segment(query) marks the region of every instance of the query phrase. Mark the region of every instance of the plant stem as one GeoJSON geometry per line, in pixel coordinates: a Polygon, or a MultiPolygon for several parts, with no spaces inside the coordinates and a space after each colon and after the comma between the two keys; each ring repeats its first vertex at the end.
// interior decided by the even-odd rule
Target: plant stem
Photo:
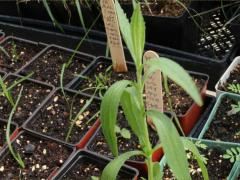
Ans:
{"type": "Polygon", "coordinates": [[[154,180],[153,169],[152,155],[150,155],[147,159],[148,173],[148,180],[154,180]]]}

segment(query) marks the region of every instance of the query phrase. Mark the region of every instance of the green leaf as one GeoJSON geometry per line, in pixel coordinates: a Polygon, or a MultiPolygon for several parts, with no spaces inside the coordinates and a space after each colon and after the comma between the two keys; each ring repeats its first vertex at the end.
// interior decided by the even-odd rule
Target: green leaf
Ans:
{"type": "Polygon", "coordinates": [[[172,170],[177,179],[182,180],[191,180],[191,178],[189,174],[187,158],[186,157],[186,153],[184,147],[177,130],[176,128],[170,119],[165,115],[164,114],[154,110],[146,112],[148,113],[146,114],[153,119],[152,120],[155,126],[162,145],[167,161],[168,164],[172,170]]]}
{"type": "Polygon", "coordinates": [[[127,17],[120,5],[118,1],[115,1],[115,3],[116,11],[119,23],[119,25],[121,32],[123,38],[129,50],[134,61],[135,61],[136,58],[135,57],[133,45],[132,38],[131,27],[128,19],[127,18],[127,17]]]}
{"type": "Polygon", "coordinates": [[[137,91],[135,87],[128,87],[124,92],[121,99],[121,105],[125,116],[132,130],[137,136],[139,140],[142,147],[145,147],[147,144],[147,138],[146,140],[147,134],[145,130],[147,129],[147,124],[145,118],[144,112],[141,111],[140,104],[138,101],[137,96],[137,91]]]}
{"type": "Polygon", "coordinates": [[[141,8],[139,3],[136,4],[131,20],[131,27],[132,39],[134,52],[136,59],[137,67],[142,64],[142,57],[144,49],[145,41],[145,24],[144,19],[141,12],[141,8]]]}
{"type": "Polygon", "coordinates": [[[202,174],[204,178],[204,180],[209,180],[208,172],[206,167],[204,163],[204,159],[203,161],[202,156],[199,152],[197,148],[193,142],[186,138],[182,137],[182,141],[184,145],[185,148],[192,152],[198,163],[198,164],[202,171],[202,174]]]}
{"type": "Polygon", "coordinates": [[[115,131],[116,133],[120,133],[121,131],[120,127],[116,125],[115,126],[115,131]]]}
{"type": "Polygon", "coordinates": [[[81,8],[79,1],[80,0],[75,0],[75,4],[77,8],[78,13],[80,20],[82,26],[85,32],[86,32],[86,28],[83,16],[81,8]]]}
{"type": "Polygon", "coordinates": [[[109,163],[104,169],[103,171],[100,179],[105,180],[112,180],[116,179],[118,173],[122,166],[124,165],[125,161],[129,159],[130,157],[140,155],[145,155],[140,151],[131,151],[120,155],[109,163]]]}
{"type": "Polygon", "coordinates": [[[117,140],[115,132],[115,126],[117,118],[118,111],[120,100],[124,91],[128,85],[129,85],[133,82],[127,80],[123,80],[115,83],[108,89],[104,96],[102,100],[100,111],[100,118],[102,125],[102,131],[108,144],[110,149],[114,156],[117,156],[118,154],[117,140]]]}
{"type": "Polygon", "coordinates": [[[125,128],[124,127],[121,131],[121,136],[126,139],[130,139],[131,138],[131,134],[130,131],[125,128]]]}
{"type": "Polygon", "coordinates": [[[52,21],[55,27],[56,26],[62,31],[60,32],[64,32],[63,28],[61,26],[55,18],[52,13],[51,9],[48,4],[47,0],[44,0],[42,1],[44,6],[47,11],[48,14],[52,21]]]}
{"type": "Polygon", "coordinates": [[[163,173],[161,171],[160,167],[160,163],[158,162],[156,163],[154,163],[153,168],[154,179],[157,180],[161,180],[163,175],[163,173]]]}
{"type": "Polygon", "coordinates": [[[151,74],[157,70],[161,70],[163,74],[164,74],[172,80],[186,91],[193,99],[198,105],[202,105],[202,99],[196,86],[189,74],[178,64],[171,60],[167,58],[162,57],[160,58],[154,58],[146,62],[149,66],[149,68],[145,76],[145,78],[149,77],[151,74]]]}

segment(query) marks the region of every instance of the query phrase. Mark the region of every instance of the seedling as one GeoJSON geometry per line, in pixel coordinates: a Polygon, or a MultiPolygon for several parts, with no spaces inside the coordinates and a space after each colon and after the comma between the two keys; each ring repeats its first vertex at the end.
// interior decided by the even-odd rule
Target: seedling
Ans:
{"type": "Polygon", "coordinates": [[[115,127],[115,132],[121,136],[122,138],[126,139],[130,139],[131,138],[131,134],[129,130],[125,128],[123,128],[121,129],[117,124],[115,127]]]}
{"type": "Polygon", "coordinates": [[[234,115],[240,112],[240,101],[238,101],[237,104],[233,104],[231,105],[232,109],[231,110],[227,112],[228,116],[234,115]]]}
{"type": "Polygon", "coordinates": [[[152,155],[157,148],[163,148],[167,161],[175,177],[178,179],[190,180],[191,178],[189,172],[187,158],[185,148],[190,150],[196,158],[204,178],[208,179],[207,171],[200,154],[194,143],[185,138],[181,138],[176,128],[171,120],[163,113],[153,110],[146,110],[144,102],[144,84],[152,74],[157,70],[161,70],[161,71],[165,77],[169,78],[184,89],[193,99],[196,103],[200,105],[202,104],[201,97],[195,84],[192,79],[185,70],[172,60],[165,58],[155,58],[151,59],[144,64],[142,63],[145,41],[145,27],[143,17],[141,11],[140,4],[136,3],[130,24],[118,2],[116,1],[116,7],[121,33],[130,52],[136,67],[136,81],[122,80],[115,83],[108,89],[103,98],[100,111],[100,118],[102,125],[102,131],[112,153],[116,158],[109,163],[105,168],[100,179],[115,179],[122,165],[132,156],[144,155],[148,170],[148,180],[161,179],[162,175],[159,163],[154,163],[152,160],[152,155]],[[118,109],[121,106],[127,121],[130,126],[132,131],[138,138],[141,150],[131,151],[118,155],[118,149],[117,138],[115,130],[117,119],[118,109]],[[147,116],[151,118],[160,140],[154,148],[150,142],[147,122],[147,116]],[[145,64],[149,67],[146,73],[143,76],[143,68],[145,64]]]}
{"type": "Polygon", "coordinates": [[[2,77],[0,75],[0,90],[2,89],[2,92],[0,91],[0,96],[5,96],[9,102],[12,106],[13,108],[14,104],[13,97],[12,98],[11,90],[20,83],[24,81],[29,78],[29,77],[33,75],[33,73],[31,73],[28,75],[23,77],[18,80],[14,81],[11,85],[12,86],[7,87],[7,86],[3,81],[2,77]]]}
{"type": "Polygon", "coordinates": [[[235,93],[240,94],[240,84],[236,83],[238,84],[228,84],[230,85],[226,88],[229,90],[230,90],[235,93]]]}
{"type": "Polygon", "coordinates": [[[0,51],[1,51],[8,57],[10,57],[8,53],[4,48],[3,46],[0,46],[0,51]]]}
{"type": "Polygon", "coordinates": [[[20,56],[21,55],[17,53],[17,46],[14,42],[13,40],[12,43],[11,52],[12,60],[16,62],[17,61],[19,60],[20,56]]]}
{"type": "Polygon", "coordinates": [[[23,86],[22,86],[19,94],[15,104],[14,105],[9,116],[8,121],[6,133],[6,139],[9,150],[11,153],[13,157],[17,162],[21,168],[25,168],[25,165],[19,153],[16,153],[13,148],[11,143],[10,136],[10,130],[11,124],[13,117],[13,116],[15,112],[21,97],[22,96],[23,86]]]}
{"type": "Polygon", "coordinates": [[[237,148],[231,148],[226,150],[225,154],[223,156],[224,159],[228,159],[231,163],[233,163],[237,161],[240,161],[240,147],[235,147],[237,148]]]}
{"type": "Polygon", "coordinates": [[[23,77],[18,80],[14,81],[11,85],[12,86],[7,87],[7,86],[4,82],[1,76],[0,77],[0,90],[3,90],[1,91],[3,92],[0,91],[0,96],[5,96],[9,102],[12,106],[13,108],[14,104],[13,97],[12,98],[11,90],[16,86],[27,79],[34,74],[32,73],[31,73],[28,75],[23,77]]]}

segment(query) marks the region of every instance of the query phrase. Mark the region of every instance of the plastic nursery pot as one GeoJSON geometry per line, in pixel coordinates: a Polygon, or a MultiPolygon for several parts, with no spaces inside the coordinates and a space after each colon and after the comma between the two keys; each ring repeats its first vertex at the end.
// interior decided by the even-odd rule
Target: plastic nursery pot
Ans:
{"type": "Polygon", "coordinates": [[[29,72],[34,72],[33,76],[32,77],[33,79],[37,79],[47,83],[55,86],[56,87],[60,87],[60,76],[62,69],[63,64],[68,62],[74,53],[74,56],[72,62],[68,67],[66,67],[64,72],[63,79],[63,83],[65,87],[69,87],[73,83],[78,80],[78,77],[85,68],[93,61],[95,57],[90,55],[62,47],[55,45],[51,45],[47,47],[27,64],[19,70],[19,73],[25,75],[31,73],[29,72]]]}
{"type": "MultiPolygon", "coordinates": [[[[19,129],[17,124],[13,122],[11,124],[10,131],[11,129],[10,136],[10,140],[14,139],[18,134],[19,133],[19,129]]],[[[6,141],[5,135],[5,131],[0,132],[3,133],[4,133],[2,137],[0,137],[0,141],[3,141],[1,142],[0,143],[4,143],[2,144],[0,144],[0,150],[4,148],[6,145],[4,142],[6,141]]],[[[9,123],[5,120],[1,119],[0,120],[1,127],[7,127],[7,123],[9,123]]]]}
{"type": "MultiPolygon", "coordinates": [[[[186,113],[182,115],[178,115],[180,123],[181,126],[185,135],[188,135],[191,131],[195,125],[200,115],[203,108],[203,106],[201,107],[199,106],[194,102],[189,109],[188,109],[186,113]]],[[[200,91],[200,94],[203,101],[204,102],[206,95],[207,86],[209,77],[205,74],[194,72],[189,72],[189,73],[191,76],[203,78],[205,81],[204,85],[200,91]]]]}
{"type": "MultiPolygon", "coordinates": [[[[20,128],[22,128],[22,124],[27,121],[28,118],[31,118],[32,114],[34,114],[34,111],[38,110],[41,106],[52,94],[54,90],[54,87],[45,83],[29,78],[26,78],[11,89],[12,96],[16,96],[17,97],[20,91],[21,87],[23,87],[22,97],[21,98],[18,107],[22,107],[21,108],[17,108],[17,110],[14,116],[13,117],[13,122],[16,122],[20,128]]],[[[4,78],[4,82],[9,86],[11,84],[15,81],[20,81],[21,79],[25,77],[16,74],[12,74],[10,73],[4,78]]],[[[11,111],[11,107],[10,105],[5,103],[0,110],[1,116],[2,118],[7,119],[11,111]]],[[[3,103],[4,99],[1,99],[0,103],[3,103]]]]}
{"type": "MultiPolygon", "coordinates": [[[[232,143],[221,142],[215,141],[206,140],[198,139],[189,139],[193,141],[194,142],[200,141],[202,145],[203,144],[207,145],[207,149],[212,148],[216,149],[220,151],[224,154],[226,150],[231,148],[235,148],[239,147],[239,145],[232,143]]],[[[236,174],[238,162],[236,161],[232,166],[231,170],[229,171],[229,175],[227,176],[227,180],[236,180],[232,177],[236,176],[236,174]]],[[[160,163],[160,167],[162,171],[164,167],[167,163],[166,162],[166,157],[164,156],[161,161],[160,163]]],[[[211,171],[212,169],[214,172],[214,168],[212,168],[208,170],[208,173],[210,173],[209,170],[211,171]]],[[[208,161],[210,160],[209,158],[208,161]]]]}
{"type": "MultiPolygon", "coordinates": [[[[205,139],[204,137],[207,132],[209,129],[211,125],[214,121],[214,119],[220,106],[225,98],[227,98],[238,101],[240,100],[240,96],[238,95],[227,93],[222,93],[218,98],[215,105],[214,104],[213,110],[212,110],[210,115],[199,136],[198,137],[198,138],[205,139]]],[[[219,141],[224,141],[219,138],[216,139],[219,141]]],[[[234,144],[238,144],[239,146],[239,141],[238,143],[236,142],[232,142],[234,144]]],[[[214,128],[214,132],[217,132],[216,128],[215,130],[214,128]]],[[[223,140],[226,141],[230,142],[229,140],[223,140]]],[[[228,113],[227,111],[226,114],[228,113]]]]}
{"type": "MultiPolygon", "coordinates": [[[[197,42],[199,38],[199,29],[190,16],[188,12],[189,10],[193,16],[196,13],[192,10],[198,7],[198,1],[191,0],[191,2],[187,5],[188,11],[185,9],[183,11],[180,15],[176,16],[163,16],[147,14],[143,12],[146,25],[146,40],[147,42],[165,46],[177,49],[192,51],[196,48],[197,42]]],[[[125,4],[123,3],[122,7],[125,11],[129,17],[131,17],[133,6],[132,4],[125,4]]],[[[200,24],[200,19],[196,16],[194,20],[200,24]]],[[[149,3],[149,6],[156,6],[156,3],[149,3]]],[[[157,5],[161,6],[161,2],[157,5]]],[[[158,10],[158,7],[153,8],[158,10]]]]}
{"type": "Polygon", "coordinates": [[[3,71],[0,70],[0,75],[3,79],[4,77],[7,73],[3,71]]]}
{"type": "Polygon", "coordinates": [[[240,24],[238,19],[238,22],[236,22],[236,20],[230,23],[230,29],[236,39],[236,41],[239,45],[240,41],[240,32],[239,34],[240,30],[240,24]]]}
{"type": "MultiPolygon", "coordinates": [[[[101,125],[97,130],[92,136],[88,143],[87,142],[86,149],[87,149],[92,152],[94,152],[98,154],[103,154],[101,155],[107,156],[112,159],[113,157],[112,155],[101,153],[103,152],[99,152],[96,145],[99,143],[103,143],[103,145],[101,144],[97,147],[104,151],[109,152],[111,151],[107,148],[108,146],[102,133],[101,132],[101,125]],[[103,149],[100,148],[104,147],[103,149]]],[[[138,160],[127,160],[125,164],[129,165],[139,170],[140,174],[143,176],[147,176],[147,166],[144,160],[136,159],[138,160]]],[[[163,152],[162,148],[158,148],[153,154],[152,157],[152,161],[155,162],[159,162],[162,156],[163,156],[163,152]]],[[[158,137],[157,133],[153,130],[150,132],[149,130],[149,134],[150,136],[152,141],[155,141],[157,144],[158,139],[156,140],[156,136],[158,138],[158,137]]],[[[133,149],[137,147],[133,147],[129,142],[134,142],[138,141],[136,136],[136,140],[135,138],[129,140],[125,142],[122,143],[126,144],[129,143],[128,147],[133,149]]],[[[172,114],[168,113],[164,113],[171,119],[173,118],[172,114]]],[[[118,146],[125,146],[122,144],[118,146]]],[[[124,127],[126,126],[124,125],[123,125],[124,127]]]]}
{"type": "MultiPolygon", "coordinates": [[[[85,178],[87,179],[92,177],[90,176],[100,176],[101,174],[99,171],[102,171],[107,164],[112,160],[108,158],[107,157],[96,154],[90,151],[84,150],[80,150],[82,151],[77,151],[75,155],[65,164],[53,178],[53,180],[71,178],[75,179],[76,178],[85,178]],[[74,171],[80,171],[81,169],[84,170],[83,168],[87,168],[88,164],[92,164],[92,166],[96,165],[95,169],[91,167],[89,172],[93,174],[89,174],[85,173],[84,176],[80,176],[82,175],[77,173],[75,175],[74,171]],[[97,172],[96,170],[97,168],[98,170],[97,172]],[[66,175],[70,175],[70,177],[69,176],[66,175]]],[[[139,172],[135,169],[126,165],[124,165],[120,170],[118,175],[119,179],[128,179],[137,180],[139,172]]]]}
{"type": "Polygon", "coordinates": [[[216,100],[216,98],[215,97],[207,96],[206,97],[206,98],[204,102],[204,107],[203,105],[202,113],[199,118],[193,129],[191,131],[189,135],[188,136],[190,137],[197,138],[201,132],[201,131],[205,124],[215,104],[216,100]]]}
{"type": "MultiPolygon", "coordinates": [[[[231,74],[240,63],[240,56],[239,56],[235,58],[231,64],[227,69],[220,79],[215,86],[216,92],[218,97],[221,93],[225,92],[227,91],[225,91],[220,89],[223,89],[220,87],[224,87],[224,86],[227,82],[227,81],[231,75],[231,74]]],[[[240,83],[240,82],[236,81],[237,80],[239,79],[236,77],[235,77],[236,79],[234,83],[232,84],[240,83]]],[[[233,94],[233,92],[228,91],[229,93],[233,94]]]]}
{"type": "MultiPolygon", "coordinates": [[[[19,165],[15,161],[12,157],[7,146],[0,152],[0,161],[1,167],[6,166],[12,164],[12,168],[15,168],[14,173],[12,170],[8,172],[0,172],[2,178],[10,172],[12,177],[16,176],[17,171],[18,171],[22,171],[22,176],[28,178],[39,178],[48,179],[48,180],[52,179],[53,173],[59,168],[74,154],[75,150],[74,148],[65,144],[62,144],[30,132],[26,131],[23,131],[17,135],[12,141],[12,145],[14,146],[15,152],[19,153],[25,164],[25,169],[20,169],[19,165]],[[34,165],[35,169],[33,167],[34,165]]],[[[19,172],[18,172],[17,177],[19,177],[19,172]]]]}
{"type": "Polygon", "coordinates": [[[2,62],[0,66],[0,70],[7,72],[15,73],[26,64],[37,54],[46,46],[43,44],[28,40],[19,38],[12,36],[7,36],[2,42],[1,40],[0,46],[1,46],[7,51],[10,56],[10,58],[5,56],[1,51],[0,56],[0,58],[2,62]],[[16,59],[13,58],[15,57],[16,59]],[[8,62],[3,62],[6,61],[8,62]]]}
{"type": "Polygon", "coordinates": [[[67,134],[71,124],[69,119],[71,115],[67,104],[61,88],[58,88],[45,102],[37,111],[35,111],[31,118],[28,119],[23,126],[23,128],[33,133],[39,134],[45,137],[68,145],[79,149],[84,148],[87,143],[101,123],[95,115],[100,107],[100,99],[94,98],[90,105],[80,114],[79,114],[88,99],[89,101],[92,97],[88,95],[71,90],[67,89],[64,89],[64,92],[69,101],[67,102],[70,104],[72,111],[72,119],[73,121],[77,113],[79,117],[74,124],[68,141],[66,141],[67,134]]]}
{"type": "Polygon", "coordinates": [[[1,31],[0,32],[0,41],[2,41],[4,39],[5,35],[5,33],[1,31]]]}
{"type": "MultiPolygon", "coordinates": [[[[83,71],[81,75],[84,77],[88,77],[89,79],[84,78],[80,77],[79,80],[72,84],[72,85],[70,88],[75,90],[82,91],[88,94],[92,94],[94,93],[94,89],[86,90],[84,89],[88,89],[92,87],[96,86],[95,81],[97,75],[102,74],[110,74],[112,75],[107,75],[107,77],[109,80],[110,81],[106,83],[108,84],[112,84],[116,81],[118,80],[127,79],[131,80],[136,79],[136,74],[135,76],[136,69],[135,71],[135,66],[132,62],[128,62],[127,60],[128,72],[124,73],[115,73],[112,67],[108,72],[107,69],[111,66],[112,66],[112,60],[109,58],[105,58],[107,57],[99,56],[101,57],[97,57],[95,61],[94,61],[83,71]],[[92,85],[90,86],[88,86],[90,84],[92,85]]],[[[96,96],[99,96],[99,93],[96,93],[96,96]]]]}

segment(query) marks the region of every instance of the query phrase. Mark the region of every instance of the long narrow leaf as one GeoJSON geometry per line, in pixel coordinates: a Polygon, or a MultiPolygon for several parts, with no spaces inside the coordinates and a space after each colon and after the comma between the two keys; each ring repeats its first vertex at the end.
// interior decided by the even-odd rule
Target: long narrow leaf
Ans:
{"type": "Polygon", "coordinates": [[[114,156],[118,156],[117,140],[116,136],[115,131],[114,131],[117,118],[118,110],[121,98],[123,93],[127,86],[131,84],[131,81],[126,80],[122,80],[115,83],[111,86],[105,94],[102,100],[100,111],[100,118],[102,125],[102,130],[110,149],[114,156]]]}
{"type": "Polygon", "coordinates": [[[105,167],[101,176],[101,179],[104,180],[112,180],[116,179],[117,175],[119,172],[119,171],[124,164],[124,162],[130,158],[130,157],[139,155],[143,155],[144,154],[140,151],[129,151],[131,152],[127,152],[122,154],[113,160],[105,167]]]}
{"type": "Polygon", "coordinates": [[[42,1],[44,6],[47,11],[48,14],[52,21],[54,25],[55,26],[56,26],[63,32],[64,32],[63,28],[61,26],[55,18],[52,13],[51,9],[48,4],[47,0],[44,0],[42,1]]]}
{"type": "Polygon", "coordinates": [[[126,14],[125,14],[120,5],[118,2],[119,1],[115,1],[116,10],[118,19],[121,32],[124,40],[131,54],[134,61],[135,61],[136,58],[134,53],[133,53],[134,51],[132,39],[131,27],[128,19],[127,18],[126,14]]]}
{"type": "Polygon", "coordinates": [[[186,91],[193,99],[198,105],[202,105],[202,99],[196,86],[189,74],[178,64],[171,60],[167,58],[162,57],[160,58],[154,58],[146,62],[147,65],[149,65],[149,68],[146,75],[147,77],[157,70],[161,70],[163,74],[164,74],[172,80],[186,91]]]}
{"type": "Polygon", "coordinates": [[[154,111],[148,111],[147,114],[151,117],[153,122],[155,126],[162,145],[164,152],[165,155],[167,159],[168,164],[173,171],[173,172],[177,179],[182,180],[191,180],[191,178],[189,174],[187,158],[186,157],[186,153],[182,142],[177,130],[172,122],[167,116],[162,113],[152,110],[154,111]]]}
{"type": "Polygon", "coordinates": [[[133,131],[137,136],[139,139],[140,143],[143,147],[146,146],[147,142],[147,133],[143,130],[147,130],[147,124],[145,120],[145,117],[144,112],[141,111],[139,103],[136,97],[136,91],[137,91],[135,87],[128,87],[124,92],[121,99],[121,105],[123,109],[123,111],[127,120],[130,125],[130,126],[133,131]]]}
{"type": "Polygon", "coordinates": [[[140,4],[138,3],[136,6],[131,19],[131,27],[132,39],[133,47],[135,54],[137,66],[139,66],[142,62],[142,57],[144,49],[145,41],[145,24],[142,13],[141,12],[140,4]]]}
{"type": "Polygon", "coordinates": [[[202,157],[197,148],[194,144],[193,142],[186,138],[182,138],[182,141],[184,145],[184,147],[192,152],[198,163],[198,164],[202,171],[202,173],[204,180],[209,180],[208,172],[206,167],[203,161],[202,162],[202,157]]]}

